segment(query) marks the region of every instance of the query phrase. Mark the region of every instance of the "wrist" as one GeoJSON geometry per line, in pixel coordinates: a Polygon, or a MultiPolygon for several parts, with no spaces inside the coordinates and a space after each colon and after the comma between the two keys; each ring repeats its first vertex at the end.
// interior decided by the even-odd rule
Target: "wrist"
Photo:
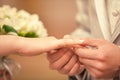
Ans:
{"type": "Polygon", "coordinates": [[[23,46],[27,44],[24,44],[24,38],[22,37],[17,36],[16,38],[15,36],[14,48],[15,54],[17,54],[21,55],[20,52],[21,54],[21,50],[25,47],[23,46]]]}

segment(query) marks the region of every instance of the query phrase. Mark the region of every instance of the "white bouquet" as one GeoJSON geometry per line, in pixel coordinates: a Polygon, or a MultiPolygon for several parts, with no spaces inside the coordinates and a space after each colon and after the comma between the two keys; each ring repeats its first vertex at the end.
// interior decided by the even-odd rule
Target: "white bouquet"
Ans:
{"type": "MultiPolygon", "coordinates": [[[[24,37],[29,37],[33,38],[38,37],[43,37],[47,36],[47,31],[44,27],[42,22],[39,19],[38,15],[36,14],[29,14],[27,11],[23,10],[18,10],[15,8],[13,8],[7,5],[0,7],[0,35],[16,35],[24,37]]],[[[3,76],[4,80],[8,80],[6,73],[4,73],[5,72],[9,73],[10,77],[9,79],[11,80],[16,72],[20,69],[20,65],[13,60],[9,58],[8,58],[5,56],[1,56],[0,59],[1,63],[0,61],[0,70],[4,70],[3,71],[3,76]]]]}
{"type": "Polygon", "coordinates": [[[29,14],[27,11],[23,10],[18,10],[15,8],[11,8],[10,6],[6,5],[2,7],[0,7],[0,34],[17,34],[18,36],[29,37],[42,37],[47,36],[47,32],[43,25],[43,24],[39,19],[38,15],[36,14],[29,14]]]}

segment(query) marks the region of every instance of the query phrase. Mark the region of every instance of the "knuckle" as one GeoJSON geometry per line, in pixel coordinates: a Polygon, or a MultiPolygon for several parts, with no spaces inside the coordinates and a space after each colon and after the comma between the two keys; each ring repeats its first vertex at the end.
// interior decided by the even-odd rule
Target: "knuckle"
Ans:
{"type": "Polygon", "coordinates": [[[69,72],[70,70],[69,66],[65,66],[63,69],[64,71],[69,72]]]}
{"type": "Polygon", "coordinates": [[[63,68],[57,71],[61,72],[60,73],[64,74],[68,74],[69,73],[69,69],[67,68],[63,68]]]}
{"type": "Polygon", "coordinates": [[[71,76],[78,74],[80,71],[79,70],[79,66],[80,68],[79,64],[75,64],[77,65],[73,68],[76,70],[71,70],[69,73],[70,77],[71,76]]]}
{"type": "Polygon", "coordinates": [[[105,54],[101,52],[99,54],[99,60],[102,61],[106,61],[106,60],[108,56],[105,54]]]}
{"type": "Polygon", "coordinates": [[[65,66],[67,67],[64,67],[58,70],[61,74],[69,74],[70,70],[69,66],[65,66]]]}
{"type": "Polygon", "coordinates": [[[103,71],[106,69],[106,65],[104,63],[100,62],[98,63],[97,64],[98,70],[103,71]]]}

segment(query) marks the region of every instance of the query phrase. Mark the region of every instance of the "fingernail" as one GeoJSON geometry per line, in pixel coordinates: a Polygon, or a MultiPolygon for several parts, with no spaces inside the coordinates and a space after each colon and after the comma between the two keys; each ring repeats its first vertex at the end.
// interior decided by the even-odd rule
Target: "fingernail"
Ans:
{"type": "Polygon", "coordinates": [[[71,38],[70,37],[70,35],[66,35],[62,38],[67,39],[71,38]]]}
{"type": "Polygon", "coordinates": [[[81,44],[82,43],[86,40],[80,40],[81,44]]]}

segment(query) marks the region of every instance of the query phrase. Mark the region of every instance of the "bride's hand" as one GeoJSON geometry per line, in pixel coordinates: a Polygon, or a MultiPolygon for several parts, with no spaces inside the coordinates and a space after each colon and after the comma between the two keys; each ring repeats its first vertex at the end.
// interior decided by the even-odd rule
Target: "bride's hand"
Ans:
{"type": "Polygon", "coordinates": [[[18,48],[17,51],[17,53],[25,55],[39,55],[41,53],[49,51],[55,49],[57,49],[65,47],[69,47],[80,44],[84,41],[83,40],[69,39],[64,38],[62,39],[56,39],[55,37],[51,37],[37,38],[24,38],[20,37],[17,42],[16,44],[18,48]]]}

